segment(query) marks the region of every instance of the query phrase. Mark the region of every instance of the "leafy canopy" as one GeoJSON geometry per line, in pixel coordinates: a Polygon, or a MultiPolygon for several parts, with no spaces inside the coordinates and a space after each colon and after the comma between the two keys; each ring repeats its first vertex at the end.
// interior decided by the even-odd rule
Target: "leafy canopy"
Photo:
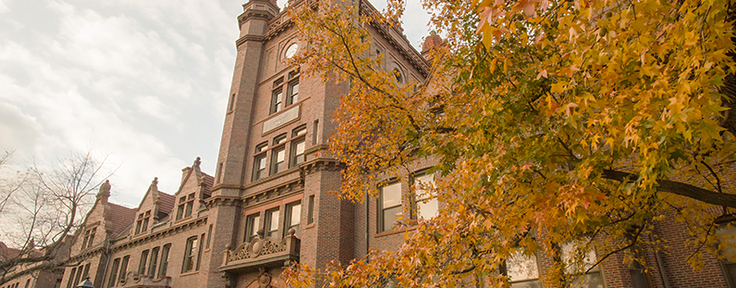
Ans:
{"type": "MultiPolygon", "coordinates": [[[[347,199],[364,200],[365,193],[376,197],[380,180],[412,172],[408,167],[419,159],[431,159],[441,177],[432,193],[443,205],[437,218],[404,225],[418,225],[416,232],[407,233],[405,244],[395,252],[378,252],[344,267],[337,265],[321,270],[316,279],[340,287],[366,287],[394,279],[403,287],[460,287],[474,281],[502,285],[509,279],[497,272],[500,264],[515,253],[548,255],[555,263],[542,280],[549,288],[570,285],[576,273],[583,273],[581,256],[567,262],[561,260],[561,245],[574,242],[578,256],[595,247],[600,261],[620,251],[629,262],[637,258],[632,247],[664,247],[652,228],[657,222],[674,220],[687,223],[695,255],[715,249],[714,220],[736,208],[736,188],[729,184],[734,172],[734,132],[722,127],[728,116],[728,103],[722,91],[725,76],[735,71],[729,51],[734,47],[727,0],[634,1],[484,0],[480,1],[424,0],[424,7],[433,11],[433,24],[446,38],[447,45],[434,49],[430,55],[432,72],[423,83],[398,83],[385,66],[384,56],[370,48],[377,31],[396,25],[404,6],[403,0],[391,0],[384,15],[359,7],[355,1],[324,0],[292,8],[292,20],[308,46],[294,59],[307,73],[323,77],[324,81],[349,81],[351,91],[342,98],[334,118],[339,125],[330,142],[331,153],[346,165],[341,195],[347,199]]],[[[295,287],[315,281],[313,268],[303,267],[288,272],[295,287]]],[[[698,256],[689,258],[694,268],[699,268],[698,256]]]]}

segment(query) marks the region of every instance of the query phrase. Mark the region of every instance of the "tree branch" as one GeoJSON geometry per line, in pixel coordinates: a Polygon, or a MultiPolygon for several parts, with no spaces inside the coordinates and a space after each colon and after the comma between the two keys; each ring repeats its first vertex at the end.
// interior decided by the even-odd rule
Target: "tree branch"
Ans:
{"type": "MultiPolygon", "coordinates": [[[[722,193],[715,192],[692,185],[680,182],[665,180],[657,180],[657,190],[661,192],[666,192],[686,197],[706,203],[718,206],[724,206],[734,208],[736,208],[736,195],[732,194],[722,193]]],[[[631,173],[605,169],[602,174],[602,178],[623,182],[633,182],[637,180],[638,176],[631,173]]]]}

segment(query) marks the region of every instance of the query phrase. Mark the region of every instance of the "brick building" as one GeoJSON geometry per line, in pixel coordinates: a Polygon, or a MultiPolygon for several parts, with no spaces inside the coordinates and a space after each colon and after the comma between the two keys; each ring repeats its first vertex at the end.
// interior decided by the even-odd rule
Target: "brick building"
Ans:
{"type": "MultiPolygon", "coordinates": [[[[410,210],[405,195],[413,183],[395,182],[383,187],[379,198],[360,204],[342,201],[328,191],[338,191],[341,183],[340,164],[326,153],[327,140],[337,127],[330,120],[341,96],[348,92],[348,83],[322,83],[320,79],[301,78],[298,67],[287,66],[283,60],[295,54],[301,45],[287,15],[278,8],[274,0],[249,0],[238,20],[240,34],[236,42],[237,54],[221,142],[214,177],[200,171],[200,158],[183,170],[180,188],[173,195],[159,191],[155,178],[138,207],[131,209],[108,202],[111,187],[109,182],[102,186],[82,228],[76,232],[60,287],[73,287],[87,277],[98,287],[287,287],[279,275],[284,266],[293,260],[320,268],[334,259],[344,263],[364,257],[369,249],[394,249],[400,245],[406,231],[395,231],[392,225],[394,219],[410,210]]],[[[665,223],[659,228],[670,240],[671,253],[647,252],[654,270],[644,274],[638,267],[623,265],[623,258],[613,255],[587,276],[589,287],[729,287],[731,265],[717,261],[714,255],[706,255],[704,271],[694,272],[686,262],[687,252],[685,229],[673,223],[665,223]]],[[[400,79],[413,79],[421,83],[429,74],[428,62],[409,44],[399,27],[369,27],[375,49],[386,57],[386,68],[400,72],[400,79]]],[[[512,287],[539,287],[538,280],[550,266],[551,259],[540,256],[509,261],[507,272],[515,281],[512,287]]],[[[410,182],[431,182],[435,176],[424,173],[429,163],[416,163],[410,182]]],[[[422,216],[429,217],[437,210],[438,202],[416,198],[422,216]]],[[[438,35],[428,36],[424,50],[442,43],[438,35]]],[[[366,0],[358,2],[362,11],[376,10],[366,0]]],[[[293,0],[289,5],[308,5],[313,0],[293,0]]]]}

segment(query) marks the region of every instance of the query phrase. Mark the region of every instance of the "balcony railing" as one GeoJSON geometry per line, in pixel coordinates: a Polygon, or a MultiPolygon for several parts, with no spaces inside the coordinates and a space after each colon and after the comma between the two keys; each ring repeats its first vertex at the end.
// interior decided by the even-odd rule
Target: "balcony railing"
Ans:
{"type": "Polygon", "coordinates": [[[241,272],[258,270],[258,268],[273,268],[287,266],[293,261],[299,261],[300,240],[295,235],[294,229],[289,229],[289,235],[279,241],[270,237],[264,237],[262,230],[258,232],[258,236],[253,241],[244,243],[234,250],[226,249],[223,253],[223,263],[219,270],[223,272],[233,272],[237,271],[241,272]]]}

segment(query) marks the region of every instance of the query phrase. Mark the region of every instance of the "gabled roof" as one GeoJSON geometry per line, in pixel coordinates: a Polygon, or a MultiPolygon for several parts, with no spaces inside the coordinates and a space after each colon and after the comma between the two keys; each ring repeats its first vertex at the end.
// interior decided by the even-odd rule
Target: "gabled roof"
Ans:
{"type": "Polygon", "coordinates": [[[159,210],[161,213],[168,214],[172,211],[175,204],[175,199],[177,198],[173,195],[163,192],[159,192],[160,199],[159,200],[159,210]]]}
{"type": "Polygon", "coordinates": [[[112,223],[112,233],[114,239],[131,226],[135,219],[136,209],[131,208],[127,208],[117,204],[109,203],[110,209],[110,213],[106,218],[111,219],[110,223],[112,223]]]}
{"type": "Polygon", "coordinates": [[[5,243],[1,242],[0,243],[0,260],[4,260],[9,259],[16,257],[20,254],[21,250],[7,247],[5,243]]]}

